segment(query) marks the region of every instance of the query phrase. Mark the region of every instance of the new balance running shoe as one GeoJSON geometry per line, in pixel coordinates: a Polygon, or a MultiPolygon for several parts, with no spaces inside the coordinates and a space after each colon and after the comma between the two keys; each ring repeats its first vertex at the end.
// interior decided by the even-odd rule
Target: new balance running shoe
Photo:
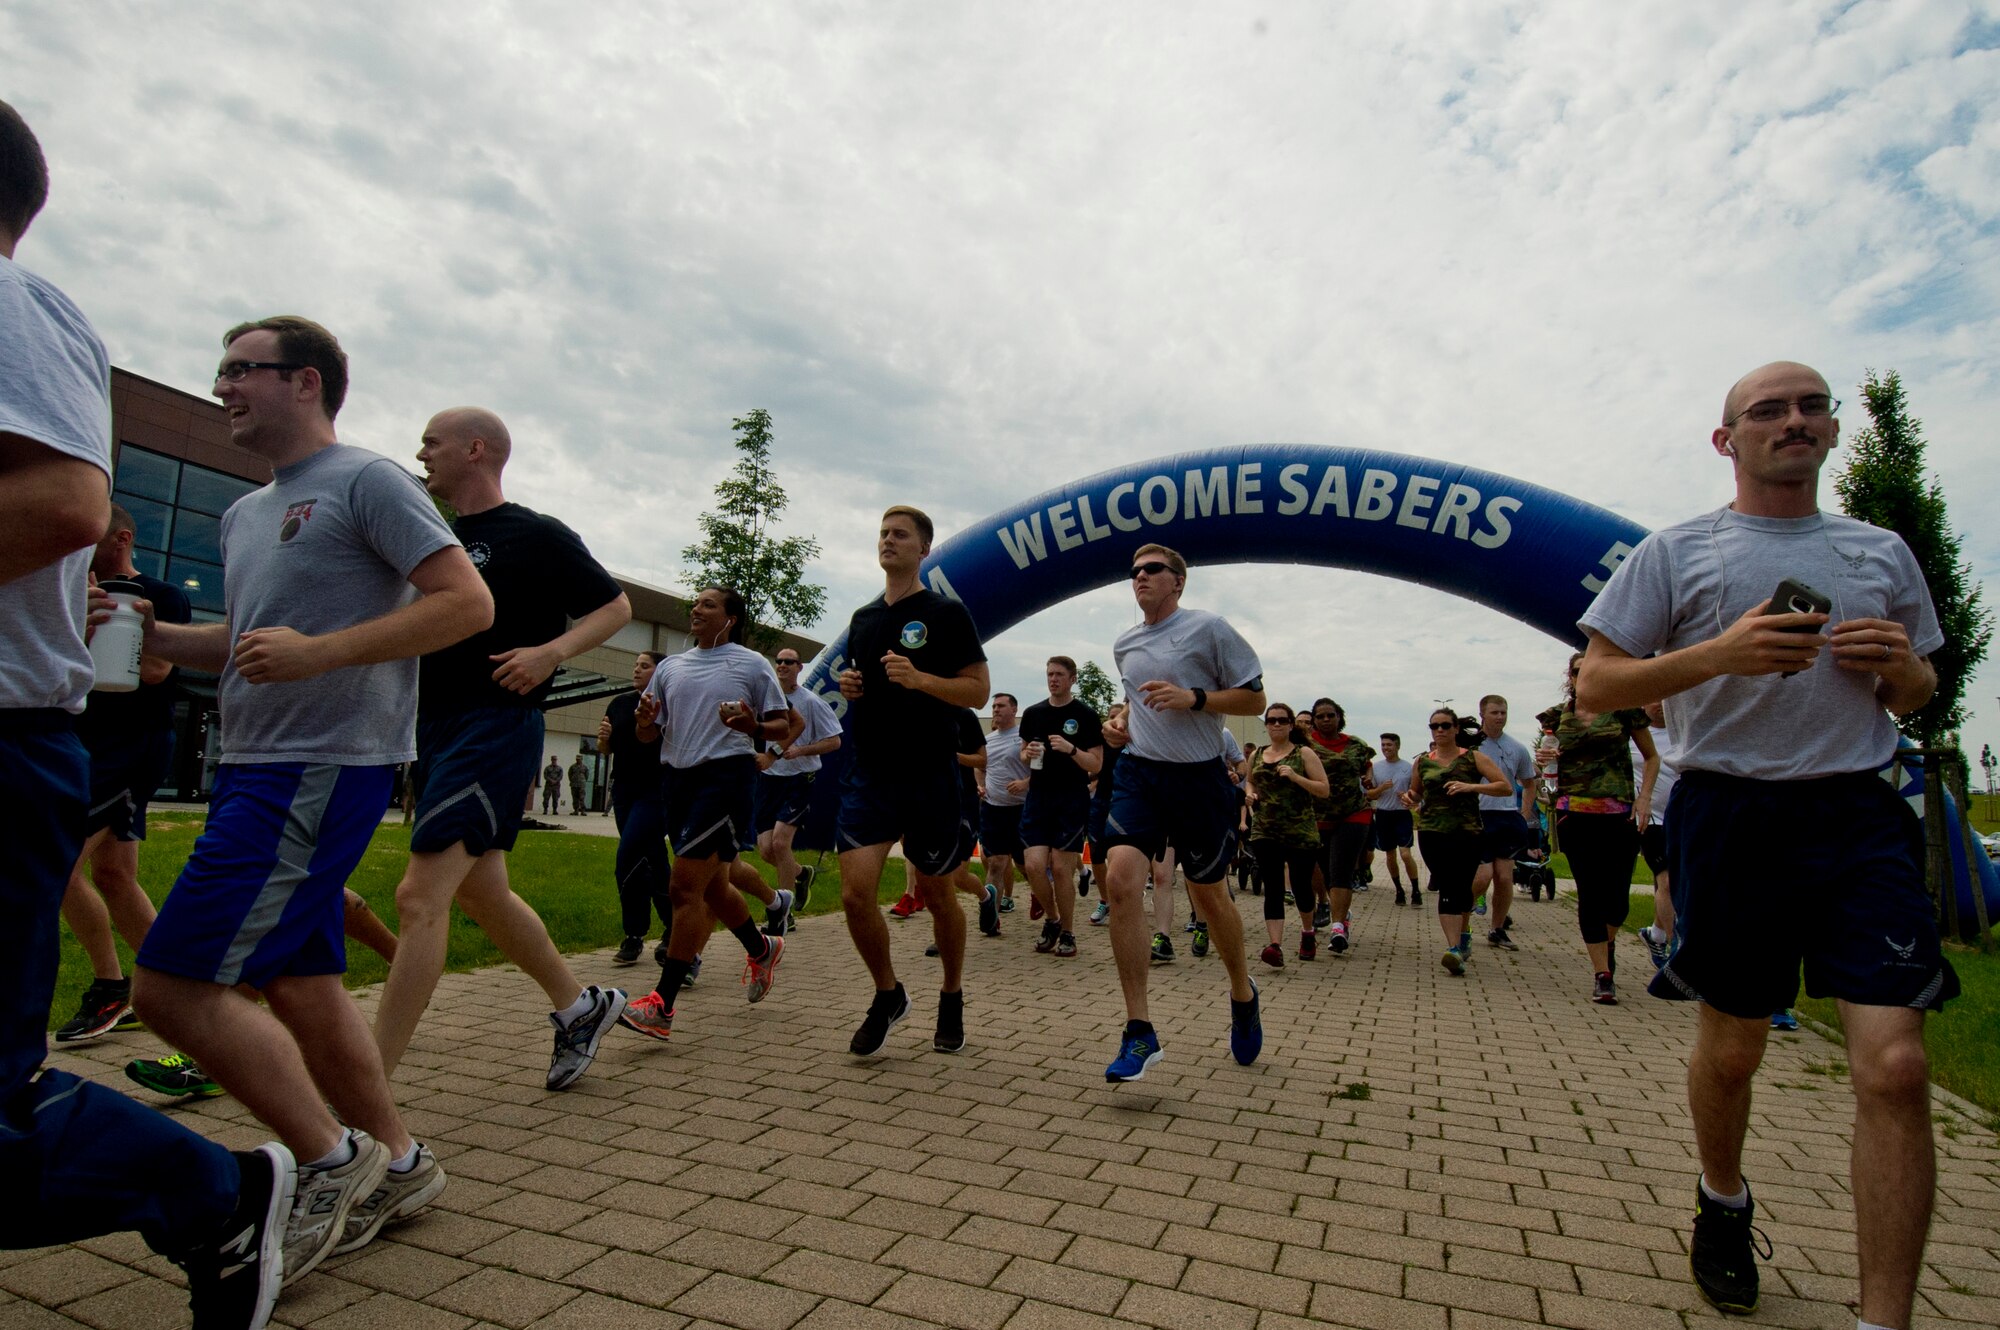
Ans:
{"type": "Polygon", "coordinates": [[[1163,1053],[1157,1033],[1149,1027],[1142,1032],[1135,1033],[1128,1030],[1121,1038],[1119,1053],[1106,1068],[1106,1080],[1110,1083],[1123,1083],[1142,1079],[1147,1071],[1161,1060],[1163,1053]]]}
{"type": "Polygon", "coordinates": [[[445,1172],[428,1146],[418,1145],[414,1167],[400,1172],[392,1168],[385,1172],[381,1181],[367,1197],[350,1208],[341,1240],[332,1250],[335,1255],[352,1252],[366,1245],[386,1225],[414,1215],[442,1193],[447,1183],[445,1172]]]}
{"type": "Polygon", "coordinates": [[[218,1235],[201,1246],[169,1257],[187,1273],[193,1323],[207,1330],[260,1330],[267,1323],[282,1283],[282,1261],[287,1224],[293,1210],[298,1171],[289,1150],[275,1141],[238,1154],[239,1188],[235,1209],[218,1235]]]}
{"type": "Polygon", "coordinates": [[[368,1198],[380,1183],[391,1161],[387,1148],[365,1132],[350,1128],[347,1135],[355,1150],[347,1163],[327,1168],[300,1166],[295,1197],[284,1237],[284,1284],[290,1285],[314,1269],[344,1237],[347,1218],[353,1207],[368,1198]]]}

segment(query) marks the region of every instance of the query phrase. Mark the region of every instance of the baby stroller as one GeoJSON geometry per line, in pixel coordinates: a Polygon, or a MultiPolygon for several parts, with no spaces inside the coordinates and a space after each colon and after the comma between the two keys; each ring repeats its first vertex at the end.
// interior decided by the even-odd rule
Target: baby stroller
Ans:
{"type": "Polygon", "coordinates": [[[1526,891],[1532,901],[1542,900],[1544,892],[1551,902],[1556,898],[1555,876],[1551,860],[1547,807],[1538,804],[1536,822],[1531,828],[1532,842],[1515,855],[1515,882],[1517,892],[1526,891]]]}

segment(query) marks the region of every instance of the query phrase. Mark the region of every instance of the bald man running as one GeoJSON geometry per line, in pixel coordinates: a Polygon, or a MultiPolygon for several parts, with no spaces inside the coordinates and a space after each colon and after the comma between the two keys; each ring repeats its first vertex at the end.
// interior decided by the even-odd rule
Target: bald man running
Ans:
{"type": "Polygon", "coordinates": [[[631,619],[628,599],[567,525],[504,499],[501,478],[512,448],[506,426],[491,411],[467,407],[442,411],[428,423],[418,454],[428,491],[458,512],[452,527],[491,591],[495,607],[492,627],[421,661],[418,707],[418,796],[409,865],[397,890],[402,939],[382,996],[375,1030],[385,1068],[393,1069],[403,1054],[444,968],[453,899],[509,959],[543,988],[554,1011],[555,1044],[546,1087],[564,1090],[582,1075],[625,1004],[621,990],[580,986],[532,908],[511,890],[504,856],[512,848],[543,754],[542,705],[559,664],[601,644],[631,619]]]}

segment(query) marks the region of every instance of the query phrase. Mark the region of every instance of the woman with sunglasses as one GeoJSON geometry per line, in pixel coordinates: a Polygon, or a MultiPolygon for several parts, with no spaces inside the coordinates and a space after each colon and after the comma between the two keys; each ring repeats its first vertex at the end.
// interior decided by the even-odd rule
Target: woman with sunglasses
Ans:
{"type": "Polygon", "coordinates": [[[1372,766],[1377,751],[1357,737],[1344,733],[1345,711],[1330,697],[1315,700],[1307,742],[1320,761],[1328,777],[1329,791],[1318,807],[1324,890],[1323,919],[1327,925],[1329,949],[1337,955],[1346,951],[1350,943],[1349,910],[1360,863],[1372,829],[1372,766]]]}
{"type": "Polygon", "coordinates": [[[1273,702],[1263,714],[1268,740],[1250,760],[1251,849],[1257,860],[1269,940],[1260,957],[1272,969],[1284,966],[1283,939],[1287,876],[1301,917],[1300,961],[1312,960],[1316,954],[1314,871],[1319,855],[1317,803],[1328,795],[1326,772],[1288,705],[1273,702]]]}
{"type": "Polygon", "coordinates": [[[1420,852],[1430,876],[1440,927],[1448,943],[1440,962],[1454,976],[1462,975],[1469,956],[1468,934],[1472,909],[1472,884],[1478,868],[1482,821],[1478,801],[1480,795],[1500,795],[1512,788],[1493,760],[1460,744],[1461,718],[1450,707],[1439,707],[1429,717],[1430,748],[1415,759],[1410,786],[1401,799],[1414,812],[1420,852]]]}
{"type": "Polygon", "coordinates": [[[1572,655],[1565,678],[1563,703],[1538,715],[1545,732],[1541,758],[1553,747],[1558,764],[1554,819],[1557,844],[1568,860],[1577,889],[1579,926],[1594,975],[1592,1002],[1615,1006],[1615,936],[1629,914],[1631,883],[1660,761],[1644,710],[1633,708],[1600,713],[1579,708],[1575,690],[1582,653],[1572,655]],[[1628,752],[1635,745],[1644,759],[1637,782],[1628,752]]]}

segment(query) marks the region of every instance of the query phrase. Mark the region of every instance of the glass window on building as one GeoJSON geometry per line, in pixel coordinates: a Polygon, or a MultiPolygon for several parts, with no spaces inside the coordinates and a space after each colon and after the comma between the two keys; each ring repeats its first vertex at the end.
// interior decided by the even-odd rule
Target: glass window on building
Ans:
{"type": "Polygon", "coordinates": [[[178,559],[190,559],[219,565],[222,561],[220,522],[218,518],[183,508],[176,514],[170,553],[178,559]]]}
{"type": "Polygon", "coordinates": [[[182,465],[178,460],[127,445],[121,445],[117,459],[115,483],[117,491],[170,505],[175,504],[182,465]]]}
{"type": "Polygon", "coordinates": [[[184,512],[188,510],[219,517],[238,499],[258,488],[258,484],[200,466],[187,464],[183,467],[177,504],[184,512]]]}
{"type": "Polygon", "coordinates": [[[224,586],[223,571],[220,564],[175,556],[168,561],[165,579],[182,589],[187,596],[193,609],[221,614],[224,609],[224,586]]]}

